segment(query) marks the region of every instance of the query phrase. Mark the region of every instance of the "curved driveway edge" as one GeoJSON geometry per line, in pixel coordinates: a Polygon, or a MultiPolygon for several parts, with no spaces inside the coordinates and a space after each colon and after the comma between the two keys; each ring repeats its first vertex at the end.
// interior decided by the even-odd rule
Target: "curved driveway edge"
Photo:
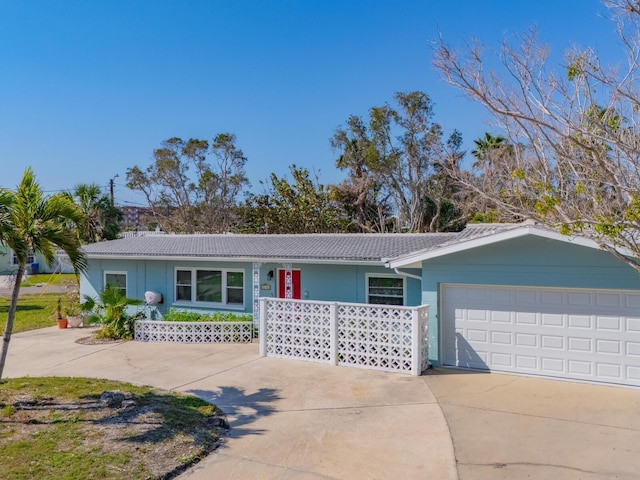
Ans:
{"type": "Polygon", "coordinates": [[[87,330],[47,328],[13,335],[5,371],[7,377],[48,375],[100,377],[153,386],[164,389],[194,394],[217,405],[227,414],[231,427],[224,445],[202,462],[181,476],[186,480],[217,478],[278,479],[404,479],[457,479],[457,471],[449,429],[439,406],[424,378],[312,363],[258,357],[258,344],[179,344],[128,342],[104,345],[83,345],[75,343],[76,338],[89,335],[87,330]]]}
{"type": "Polygon", "coordinates": [[[565,381],[503,374],[466,371],[454,369],[434,369],[423,377],[437,399],[449,424],[458,462],[457,467],[461,480],[553,479],[558,480],[635,480],[640,478],[640,389],[565,381]]]}

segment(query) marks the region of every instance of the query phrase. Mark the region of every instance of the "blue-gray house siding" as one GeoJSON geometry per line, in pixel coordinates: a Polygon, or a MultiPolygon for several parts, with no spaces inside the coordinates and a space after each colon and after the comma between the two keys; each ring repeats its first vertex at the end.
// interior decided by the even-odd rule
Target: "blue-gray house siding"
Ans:
{"type": "Polygon", "coordinates": [[[521,237],[490,244],[422,261],[422,303],[431,305],[429,321],[429,360],[436,365],[440,364],[440,291],[443,284],[471,284],[602,289],[640,290],[640,278],[637,271],[607,252],[597,249],[533,235],[521,237]]]}
{"type": "MultiPolygon", "coordinates": [[[[244,272],[244,303],[242,307],[226,306],[214,307],[189,304],[187,308],[201,308],[207,310],[237,311],[251,313],[253,306],[253,262],[234,262],[150,259],[146,260],[124,259],[91,259],[88,270],[81,278],[81,294],[95,297],[104,287],[104,272],[127,272],[127,294],[130,298],[143,299],[146,291],[152,290],[163,294],[163,303],[158,307],[161,313],[172,306],[186,306],[182,304],[176,304],[175,293],[175,268],[240,269],[244,272]]],[[[381,275],[397,275],[384,266],[366,265],[324,264],[294,263],[292,269],[301,271],[301,295],[303,299],[363,303],[367,303],[367,294],[366,279],[368,274],[381,275]]],[[[277,297],[277,274],[268,279],[268,273],[283,268],[283,264],[274,262],[260,264],[260,282],[261,287],[260,296],[277,297]]],[[[422,294],[420,281],[409,277],[405,277],[405,305],[415,306],[420,304],[422,294]]],[[[407,270],[415,275],[420,275],[420,270],[407,270]]]]}

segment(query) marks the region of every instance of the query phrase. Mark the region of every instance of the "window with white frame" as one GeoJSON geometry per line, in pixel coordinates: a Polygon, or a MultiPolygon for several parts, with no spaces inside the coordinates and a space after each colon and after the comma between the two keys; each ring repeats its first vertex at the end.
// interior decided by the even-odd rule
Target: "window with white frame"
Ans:
{"type": "Polygon", "coordinates": [[[368,274],[366,278],[367,286],[367,301],[371,304],[396,305],[404,305],[405,293],[405,278],[400,276],[368,274]]]}
{"type": "Polygon", "coordinates": [[[127,296],[127,272],[123,271],[104,271],[104,286],[105,288],[110,285],[113,286],[118,287],[124,296],[127,296]]]}
{"type": "Polygon", "coordinates": [[[240,307],[244,305],[244,271],[240,270],[194,268],[176,268],[175,275],[175,302],[180,302],[227,305],[240,307]]]}
{"type": "MultiPolygon", "coordinates": [[[[27,255],[26,265],[29,265],[35,262],[35,257],[34,252],[30,250],[27,255]]],[[[12,265],[18,265],[18,260],[16,255],[15,252],[12,252],[12,265]]]]}

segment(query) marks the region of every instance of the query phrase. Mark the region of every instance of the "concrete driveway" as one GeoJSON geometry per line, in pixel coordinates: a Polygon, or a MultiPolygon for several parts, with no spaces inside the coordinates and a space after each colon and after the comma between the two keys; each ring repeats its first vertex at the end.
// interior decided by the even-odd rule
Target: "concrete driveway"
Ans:
{"type": "Polygon", "coordinates": [[[225,344],[211,345],[126,342],[106,345],[80,345],[74,339],[90,334],[88,330],[47,328],[13,335],[5,371],[7,377],[48,375],[102,377],[195,394],[218,405],[227,414],[231,427],[226,444],[181,477],[187,480],[218,478],[303,480],[336,479],[456,479],[457,475],[451,439],[445,419],[424,378],[301,362],[258,357],[258,344],[225,344]]]}
{"type": "Polygon", "coordinates": [[[507,479],[599,480],[640,478],[640,390],[636,389],[510,375],[466,372],[452,369],[434,369],[423,377],[438,401],[449,424],[458,463],[458,472],[460,480],[507,479]]]}
{"type": "Polygon", "coordinates": [[[577,480],[640,479],[640,389],[635,389],[437,368],[417,377],[259,357],[256,344],[217,345],[149,344],[134,342],[106,345],[79,345],[73,340],[89,334],[89,330],[48,328],[14,335],[5,372],[7,376],[64,375],[110,378],[195,394],[220,406],[227,414],[232,427],[225,445],[182,477],[186,480],[221,478],[268,480],[369,479],[536,479],[577,480]]]}

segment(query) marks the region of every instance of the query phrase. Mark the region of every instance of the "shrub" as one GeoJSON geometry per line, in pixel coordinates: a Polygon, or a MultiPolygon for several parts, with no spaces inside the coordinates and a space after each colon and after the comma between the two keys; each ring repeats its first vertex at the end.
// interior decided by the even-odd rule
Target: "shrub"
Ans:
{"type": "Polygon", "coordinates": [[[228,312],[214,312],[210,313],[190,311],[172,308],[165,313],[164,317],[164,321],[192,322],[250,322],[254,319],[251,314],[239,314],[228,312]]]}
{"type": "Polygon", "coordinates": [[[97,319],[102,325],[101,330],[95,334],[98,338],[121,339],[128,339],[133,338],[135,321],[137,317],[126,314],[128,305],[136,305],[142,303],[138,300],[127,298],[117,286],[107,285],[104,291],[100,293],[98,301],[89,297],[85,296],[85,301],[82,306],[84,311],[93,311],[92,317],[97,319]]]}

